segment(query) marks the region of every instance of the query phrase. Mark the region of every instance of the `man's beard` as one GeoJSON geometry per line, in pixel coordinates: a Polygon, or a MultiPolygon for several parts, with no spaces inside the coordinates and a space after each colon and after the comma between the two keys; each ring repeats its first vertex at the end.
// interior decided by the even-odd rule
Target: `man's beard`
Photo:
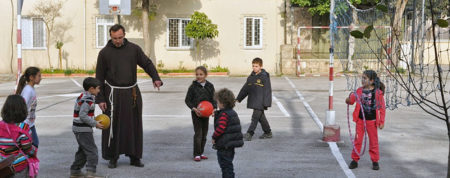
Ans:
{"type": "Polygon", "coordinates": [[[123,46],[124,43],[122,42],[123,43],[115,44],[117,43],[113,44],[117,47],[119,47],[123,46]]]}

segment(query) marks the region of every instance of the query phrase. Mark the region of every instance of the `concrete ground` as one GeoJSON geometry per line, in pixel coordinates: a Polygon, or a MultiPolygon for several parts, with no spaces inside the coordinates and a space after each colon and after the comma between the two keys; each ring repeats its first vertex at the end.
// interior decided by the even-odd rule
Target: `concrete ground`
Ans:
{"type": "MultiPolygon", "coordinates": [[[[252,142],[245,142],[244,147],[237,149],[234,162],[236,177],[347,177],[326,143],[320,143],[321,132],[286,79],[281,77],[272,77],[273,94],[276,98],[266,114],[273,130],[274,138],[269,140],[261,140],[256,137],[252,142]]],[[[188,108],[184,105],[184,98],[192,78],[164,78],[164,85],[160,91],[155,91],[147,78],[142,78],[139,85],[143,94],[144,108],[144,168],[130,167],[128,158],[122,156],[117,169],[107,169],[107,161],[99,159],[98,172],[111,177],[221,177],[215,150],[211,149],[210,137],[213,131],[211,119],[205,154],[211,159],[197,163],[192,160],[192,147],[193,127],[188,108]]],[[[445,177],[448,152],[448,139],[445,125],[442,121],[435,119],[416,108],[410,107],[387,112],[386,127],[379,132],[381,158],[380,162],[381,170],[377,171],[371,170],[371,163],[367,152],[363,157],[358,168],[352,171],[356,177],[445,177]]],[[[71,130],[74,99],[82,90],[76,83],[82,83],[82,78],[72,79],[44,79],[37,89],[38,98],[37,129],[40,140],[39,157],[41,161],[40,177],[68,177],[70,166],[78,145],[71,130]]],[[[325,112],[328,106],[328,78],[290,78],[323,123],[325,123],[325,112]]],[[[335,99],[336,119],[341,128],[341,139],[345,142],[338,145],[346,164],[350,163],[351,144],[349,139],[346,110],[347,106],[343,101],[349,92],[344,90],[346,82],[342,77],[335,80],[335,99]]],[[[217,90],[226,87],[237,93],[245,81],[245,78],[209,78],[217,90]]],[[[240,116],[244,131],[248,128],[252,111],[246,108],[246,101],[235,108],[240,116]]],[[[7,95],[13,91],[14,82],[0,84],[0,106],[5,100],[7,95]]],[[[99,148],[101,131],[96,130],[94,134],[99,148]]],[[[255,136],[262,134],[259,125],[255,136]]],[[[97,107],[96,114],[101,113],[97,107]]],[[[354,123],[351,129],[354,133],[354,123]]]]}

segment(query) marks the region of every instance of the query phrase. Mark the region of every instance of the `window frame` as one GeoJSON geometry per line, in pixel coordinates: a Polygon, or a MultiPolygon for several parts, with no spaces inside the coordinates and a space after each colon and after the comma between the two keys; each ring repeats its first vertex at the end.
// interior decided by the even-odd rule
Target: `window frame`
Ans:
{"type": "Polygon", "coordinates": [[[166,39],[166,49],[169,50],[189,50],[193,49],[193,45],[194,39],[188,37],[190,42],[190,45],[188,46],[183,46],[183,33],[182,35],[183,29],[183,23],[181,23],[185,20],[190,21],[192,20],[189,18],[167,18],[166,25],[166,34],[167,32],[166,39]],[[170,44],[170,30],[169,26],[170,24],[170,20],[175,20],[179,20],[178,27],[178,39],[179,43],[177,47],[171,47],[170,44]]]}
{"type": "Polygon", "coordinates": [[[95,33],[95,45],[97,49],[101,49],[105,47],[107,44],[109,40],[108,37],[109,39],[108,33],[109,35],[109,29],[106,27],[115,25],[114,21],[114,17],[104,16],[98,16],[94,19],[96,20],[95,25],[96,30],[95,33]],[[103,46],[99,46],[98,32],[98,26],[100,25],[104,26],[104,43],[105,45],[103,46]],[[109,19],[108,18],[113,20],[112,22],[108,22],[98,23],[99,19],[109,19]]]}
{"type": "Polygon", "coordinates": [[[244,49],[262,49],[263,47],[263,31],[264,33],[263,24],[263,17],[257,16],[247,16],[243,18],[244,24],[244,34],[243,32],[244,49]],[[246,34],[247,26],[247,19],[252,19],[252,37],[253,35],[252,41],[252,45],[250,46],[247,45],[247,40],[246,42],[247,36],[247,32],[246,34]],[[255,19],[259,19],[260,23],[260,31],[259,38],[260,44],[258,45],[253,44],[255,43],[255,19]]]}
{"type": "Polygon", "coordinates": [[[27,50],[45,50],[48,48],[46,47],[47,41],[47,33],[45,24],[42,18],[40,17],[22,17],[21,20],[21,29],[22,45],[22,49],[27,50]],[[33,20],[35,19],[41,19],[43,24],[43,47],[34,47],[34,43],[33,45],[34,39],[34,31],[33,20]],[[24,38],[22,38],[26,35],[23,35],[24,30],[25,31],[23,27],[23,23],[24,19],[29,19],[31,22],[30,29],[31,27],[31,36],[30,34],[31,42],[31,47],[28,47],[23,45],[24,38]]]}

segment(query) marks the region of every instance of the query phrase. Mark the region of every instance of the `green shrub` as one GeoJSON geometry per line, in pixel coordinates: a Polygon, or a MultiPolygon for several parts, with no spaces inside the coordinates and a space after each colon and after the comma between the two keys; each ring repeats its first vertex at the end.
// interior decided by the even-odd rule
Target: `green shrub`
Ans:
{"type": "Polygon", "coordinates": [[[64,70],[64,75],[69,76],[74,72],[70,69],[66,69],[68,70],[64,70]]]}

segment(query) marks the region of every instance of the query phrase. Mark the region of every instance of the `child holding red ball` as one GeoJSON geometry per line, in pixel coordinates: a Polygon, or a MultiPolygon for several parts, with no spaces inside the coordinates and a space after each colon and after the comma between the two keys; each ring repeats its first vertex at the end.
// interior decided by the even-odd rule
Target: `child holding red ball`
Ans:
{"type": "Polygon", "coordinates": [[[209,121],[209,116],[207,117],[202,116],[199,109],[197,108],[198,104],[202,101],[209,101],[213,105],[213,109],[218,107],[214,98],[215,89],[213,84],[206,80],[207,74],[207,70],[204,66],[200,66],[195,69],[196,79],[192,83],[189,88],[185,100],[186,105],[191,109],[192,120],[194,127],[194,149],[193,151],[194,161],[200,161],[203,159],[209,159],[204,154],[203,156],[205,146],[207,139],[206,139],[208,131],[209,121]]]}
{"type": "Polygon", "coordinates": [[[372,170],[379,170],[380,168],[378,163],[379,159],[379,150],[377,128],[382,129],[384,128],[385,116],[385,102],[384,97],[385,87],[375,71],[371,70],[365,70],[362,76],[362,86],[356,90],[356,96],[354,92],[346,99],[346,103],[352,105],[356,102],[356,106],[353,115],[353,121],[356,122],[356,133],[355,137],[354,148],[351,155],[352,161],[349,166],[350,169],[354,169],[358,167],[358,162],[360,158],[361,148],[364,136],[366,130],[369,137],[369,153],[373,163],[372,170]]]}

